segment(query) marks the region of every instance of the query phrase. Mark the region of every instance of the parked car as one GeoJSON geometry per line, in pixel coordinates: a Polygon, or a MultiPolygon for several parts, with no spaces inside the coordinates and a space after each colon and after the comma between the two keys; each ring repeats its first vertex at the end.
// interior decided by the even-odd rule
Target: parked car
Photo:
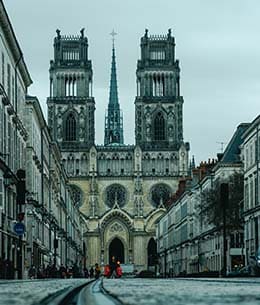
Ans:
{"type": "Polygon", "coordinates": [[[249,257],[249,264],[251,267],[254,274],[254,275],[259,276],[260,276],[260,247],[259,247],[255,254],[255,255],[249,257]]]}
{"type": "Polygon", "coordinates": [[[246,267],[238,268],[232,271],[227,274],[228,277],[247,277],[252,276],[252,271],[251,266],[244,266],[246,267]]]}

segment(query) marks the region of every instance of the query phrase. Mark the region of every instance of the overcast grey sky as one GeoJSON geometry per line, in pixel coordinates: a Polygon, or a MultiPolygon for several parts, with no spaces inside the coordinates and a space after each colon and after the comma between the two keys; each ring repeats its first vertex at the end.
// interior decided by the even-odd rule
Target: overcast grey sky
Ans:
{"type": "Polygon", "coordinates": [[[48,96],[49,80],[48,76],[49,62],[53,57],[53,39],[58,27],[62,34],[78,34],[81,28],[85,26],[85,32],[89,40],[89,56],[92,61],[94,76],[94,95],[96,103],[96,143],[103,143],[104,114],[108,101],[111,58],[111,38],[109,34],[114,28],[117,33],[116,42],[117,70],[120,103],[124,114],[124,130],[126,143],[134,144],[134,100],[136,92],[135,77],[136,63],[140,53],[140,39],[147,27],[150,34],[165,34],[170,27],[176,41],[176,56],[180,60],[181,72],[181,92],[184,98],[184,137],[191,145],[191,155],[195,155],[196,162],[214,157],[220,150],[220,145],[216,142],[228,142],[239,123],[252,121],[259,113],[260,89],[260,0],[254,0],[143,0],[4,0],[5,4],[34,83],[29,89],[29,93],[38,96],[46,114],[46,97],[48,96]]]}

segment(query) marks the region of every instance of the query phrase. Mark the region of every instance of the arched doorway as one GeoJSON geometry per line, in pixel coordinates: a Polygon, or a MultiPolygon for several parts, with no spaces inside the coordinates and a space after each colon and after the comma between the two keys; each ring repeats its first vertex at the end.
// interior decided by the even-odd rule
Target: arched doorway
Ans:
{"type": "Polygon", "coordinates": [[[120,263],[124,263],[125,260],[124,255],[124,246],[122,242],[119,238],[114,238],[110,244],[109,247],[109,262],[111,263],[112,256],[115,256],[116,261],[120,261],[120,263]]]}
{"type": "Polygon", "coordinates": [[[154,265],[155,267],[157,264],[157,246],[155,241],[154,238],[151,238],[148,244],[147,252],[148,262],[148,269],[154,269],[154,265]]]}

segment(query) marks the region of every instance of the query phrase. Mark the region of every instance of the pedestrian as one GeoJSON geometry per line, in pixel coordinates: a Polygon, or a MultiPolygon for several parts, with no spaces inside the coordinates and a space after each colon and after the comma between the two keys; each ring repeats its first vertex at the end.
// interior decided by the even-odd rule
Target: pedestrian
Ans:
{"type": "Polygon", "coordinates": [[[66,269],[62,263],[59,269],[59,273],[60,277],[61,278],[65,279],[66,277],[66,269]]]}
{"type": "Polygon", "coordinates": [[[79,274],[79,269],[76,262],[75,264],[74,262],[73,268],[72,266],[73,278],[77,278],[80,277],[79,274]]]}
{"type": "Polygon", "coordinates": [[[84,275],[85,278],[89,278],[89,272],[87,268],[86,267],[83,269],[84,275]]]}
{"type": "Polygon", "coordinates": [[[95,265],[95,279],[98,279],[100,275],[101,271],[100,267],[99,266],[97,262],[95,265]]]}
{"type": "Polygon", "coordinates": [[[104,271],[104,276],[108,278],[110,277],[110,272],[111,272],[109,264],[107,264],[106,266],[105,264],[104,271]]]}
{"type": "Polygon", "coordinates": [[[35,279],[36,277],[36,267],[33,265],[29,268],[28,273],[30,279],[35,279]]]}
{"type": "Polygon", "coordinates": [[[117,264],[115,258],[115,256],[112,256],[110,266],[110,278],[115,278],[116,276],[116,270],[117,264]]]}
{"type": "Polygon", "coordinates": [[[94,276],[94,269],[92,265],[89,271],[90,278],[93,278],[94,276]]]}
{"type": "Polygon", "coordinates": [[[118,278],[121,278],[122,274],[122,266],[121,268],[120,263],[118,260],[116,270],[116,274],[118,278]]]}
{"type": "Polygon", "coordinates": [[[4,267],[5,277],[3,278],[8,279],[12,279],[11,270],[11,261],[7,258],[4,262],[4,267]]]}
{"type": "Polygon", "coordinates": [[[72,278],[73,276],[73,270],[71,266],[68,268],[66,269],[68,270],[67,273],[68,278],[72,278]]]}

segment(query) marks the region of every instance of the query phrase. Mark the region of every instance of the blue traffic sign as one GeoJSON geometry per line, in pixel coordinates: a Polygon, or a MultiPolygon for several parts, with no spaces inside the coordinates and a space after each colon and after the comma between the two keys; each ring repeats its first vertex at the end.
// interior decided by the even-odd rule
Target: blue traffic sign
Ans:
{"type": "Polygon", "coordinates": [[[23,223],[19,222],[17,222],[14,226],[14,231],[18,236],[22,236],[25,232],[25,225],[23,223]]]}

